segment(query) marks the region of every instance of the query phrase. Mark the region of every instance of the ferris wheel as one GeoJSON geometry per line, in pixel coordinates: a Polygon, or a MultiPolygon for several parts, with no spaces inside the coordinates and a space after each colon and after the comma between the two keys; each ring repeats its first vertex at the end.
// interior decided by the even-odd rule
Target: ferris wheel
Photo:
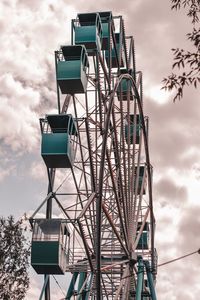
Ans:
{"type": "Polygon", "coordinates": [[[126,37],[123,16],[114,16],[110,12],[84,13],[78,14],[76,19],[72,20],[71,45],[62,45],[55,55],[58,114],[47,114],[40,122],[42,138],[41,154],[47,169],[49,187],[47,196],[30,219],[33,229],[31,263],[36,272],[44,275],[44,284],[39,299],[51,300],[50,276],[68,272],[71,276],[64,299],[137,299],[156,300],[155,285],[157,262],[157,256],[154,244],[155,222],[153,211],[152,184],[153,169],[150,163],[148,144],[148,117],[144,116],[143,109],[142,73],[136,70],[133,36],[126,37]],[[58,169],[66,175],[58,188],[54,187],[58,169]],[[37,214],[42,207],[46,207],[46,218],[37,218],[37,214]]]}

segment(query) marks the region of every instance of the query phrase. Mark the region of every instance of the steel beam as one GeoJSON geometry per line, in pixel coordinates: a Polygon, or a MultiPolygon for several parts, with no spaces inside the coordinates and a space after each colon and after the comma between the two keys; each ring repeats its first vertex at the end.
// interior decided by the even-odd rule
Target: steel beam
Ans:
{"type": "Polygon", "coordinates": [[[138,260],[138,268],[137,277],[136,294],[136,300],[142,300],[142,292],[143,286],[144,270],[144,266],[142,257],[139,257],[138,260]]]}
{"type": "Polygon", "coordinates": [[[151,300],[157,300],[155,290],[153,278],[152,271],[150,267],[149,261],[144,261],[144,262],[146,269],[147,277],[150,290],[151,300]]]}

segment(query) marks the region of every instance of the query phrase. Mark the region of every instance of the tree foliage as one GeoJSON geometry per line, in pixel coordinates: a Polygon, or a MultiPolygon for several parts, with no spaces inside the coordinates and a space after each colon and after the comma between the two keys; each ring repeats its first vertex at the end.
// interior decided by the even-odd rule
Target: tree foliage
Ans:
{"type": "Polygon", "coordinates": [[[0,219],[0,299],[9,300],[19,300],[24,299],[27,290],[29,286],[28,268],[29,262],[30,248],[27,244],[27,239],[25,235],[26,228],[23,227],[22,220],[15,223],[13,216],[10,216],[6,219],[2,217],[0,219]]]}
{"type": "Polygon", "coordinates": [[[163,79],[163,88],[170,91],[175,89],[176,93],[173,100],[179,99],[180,100],[183,96],[183,91],[186,86],[194,86],[196,89],[200,81],[200,27],[198,26],[200,21],[200,0],[171,0],[171,10],[179,10],[183,8],[187,10],[187,15],[190,19],[193,27],[191,32],[187,34],[187,38],[192,46],[192,51],[187,50],[178,48],[172,48],[174,62],[172,68],[180,72],[172,73],[167,77],[163,79]]]}

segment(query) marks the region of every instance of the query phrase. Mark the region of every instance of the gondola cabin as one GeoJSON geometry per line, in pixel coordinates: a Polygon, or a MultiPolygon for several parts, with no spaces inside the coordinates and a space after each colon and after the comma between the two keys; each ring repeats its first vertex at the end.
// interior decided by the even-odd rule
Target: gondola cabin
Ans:
{"type": "MultiPolygon", "coordinates": [[[[131,79],[125,78],[123,78],[120,83],[118,87],[117,92],[118,100],[122,99],[120,100],[127,101],[130,97],[130,100],[133,100],[134,98],[132,90],[132,86],[131,79]]],[[[131,69],[127,70],[126,68],[121,68],[120,71],[120,75],[127,74],[132,75],[132,71],[131,69]]]]}
{"type": "Polygon", "coordinates": [[[69,233],[66,220],[60,219],[35,219],[34,221],[32,241],[31,256],[31,264],[32,266],[38,274],[64,274],[69,260],[69,233]]]}
{"type": "Polygon", "coordinates": [[[134,192],[136,188],[136,184],[137,186],[137,195],[143,194],[144,196],[146,193],[146,170],[145,166],[140,166],[139,169],[139,173],[138,175],[137,172],[137,166],[135,169],[135,179],[134,192]],[[138,180],[138,181],[137,183],[136,179],[139,174],[138,180]]]}
{"type": "MultiPolygon", "coordinates": [[[[118,66],[118,62],[120,68],[124,67],[124,61],[122,55],[122,48],[121,33],[115,33],[116,48],[116,52],[114,46],[115,45],[113,45],[111,53],[111,58],[112,68],[117,68],[118,66]]],[[[108,66],[109,66],[109,52],[107,49],[105,52],[106,61],[108,66]]]]}
{"type": "Polygon", "coordinates": [[[127,125],[129,124],[125,124],[125,138],[128,145],[128,141],[130,140],[130,144],[135,144],[133,143],[139,144],[140,140],[141,130],[141,119],[140,115],[138,115],[130,114],[130,126],[127,125]],[[135,116],[136,118],[136,123],[135,120],[135,116]],[[135,136],[135,141],[134,139],[135,136]]]}
{"type": "Polygon", "coordinates": [[[109,43],[111,35],[111,27],[114,31],[114,25],[112,13],[113,12],[110,11],[106,12],[99,12],[100,17],[102,26],[102,50],[108,50],[109,48],[109,43]],[[109,28],[110,25],[110,30],[109,28]]]}
{"type": "MultiPolygon", "coordinates": [[[[141,235],[136,249],[139,250],[148,250],[149,248],[149,222],[145,222],[145,224],[141,235]]],[[[142,222],[138,222],[137,233],[138,234],[140,229],[142,225],[142,222]]]]}
{"type": "Polygon", "coordinates": [[[86,48],[89,55],[93,55],[95,51],[100,51],[102,46],[102,33],[103,35],[101,21],[99,13],[81,13],[83,14],[78,14],[78,20],[74,22],[74,26],[75,42],[76,45],[85,45],[86,48]]]}
{"type": "Polygon", "coordinates": [[[87,77],[89,70],[89,65],[88,56],[84,45],[75,45],[73,46],[61,46],[60,52],[57,52],[57,56],[56,63],[57,61],[56,69],[57,81],[61,91],[64,94],[72,94],[70,95],[76,94],[85,93],[87,87],[88,77],[87,77]]]}
{"type": "Polygon", "coordinates": [[[75,154],[74,149],[74,141],[77,135],[76,123],[71,114],[66,115],[62,114],[60,115],[47,115],[42,125],[42,141],[41,152],[43,159],[45,163],[48,168],[72,168],[75,154]]]}

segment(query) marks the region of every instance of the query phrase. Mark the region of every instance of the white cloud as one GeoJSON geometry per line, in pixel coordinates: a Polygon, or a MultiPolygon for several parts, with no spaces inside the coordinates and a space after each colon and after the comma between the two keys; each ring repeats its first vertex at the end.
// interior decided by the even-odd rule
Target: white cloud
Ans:
{"type": "Polygon", "coordinates": [[[31,109],[39,104],[40,97],[39,93],[31,88],[23,87],[21,83],[17,81],[15,81],[11,74],[6,74],[0,77],[0,93],[5,95],[1,96],[0,109],[0,123],[1,121],[0,134],[1,138],[4,139],[5,144],[10,146],[14,150],[18,150],[23,153],[24,152],[33,150],[35,148],[38,141],[38,117],[36,113],[31,109]]]}
{"type": "Polygon", "coordinates": [[[5,13],[1,15],[0,26],[1,34],[0,38],[2,55],[1,60],[0,91],[1,99],[0,106],[1,122],[0,135],[6,145],[10,146],[12,150],[21,152],[32,151],[38,146],[39,134],[39,125],[38,118],[48,112],[48,108],[56,107],[57,103],[56,94],[54,56],[54,51],[62,44],[69,42],[70,28],[66,26],[66,21],[73,13],[73,7],[65,4],[64,9],[60,9],[62,2],[56,3],[53,1],[11,1],[8,3],[4,1],[0,5],[1,10],[5,13]]]}
{"type": "Polygon", "coordinates": [[[13,167],[8,168],[4,169],[0,167],[0,182],[4,180],[4,179],[10,175],[13,169],[13,167]]]}
{"type": "Polygon", "coordinates": [[[45,165],[43,161],[41,159],[41,162],[38,162],[34,161],[31,165],[30,170],[30,174],[34,179],[41,180],[45,180],[43,181],[47,180],[47,173],[45,165]]]}
{"type": "Polygon", "coordinates": [[[167,92],[162,89],[161,90],[162,86],[163,85],[159,85],[149,84],[147,82],[146,87],[146,88],[144,92],[144,95],[150,98],[154,101],[160,104],[165,104],[163,103],[169,102],[172,97],[172,92],[167,92]]]}

